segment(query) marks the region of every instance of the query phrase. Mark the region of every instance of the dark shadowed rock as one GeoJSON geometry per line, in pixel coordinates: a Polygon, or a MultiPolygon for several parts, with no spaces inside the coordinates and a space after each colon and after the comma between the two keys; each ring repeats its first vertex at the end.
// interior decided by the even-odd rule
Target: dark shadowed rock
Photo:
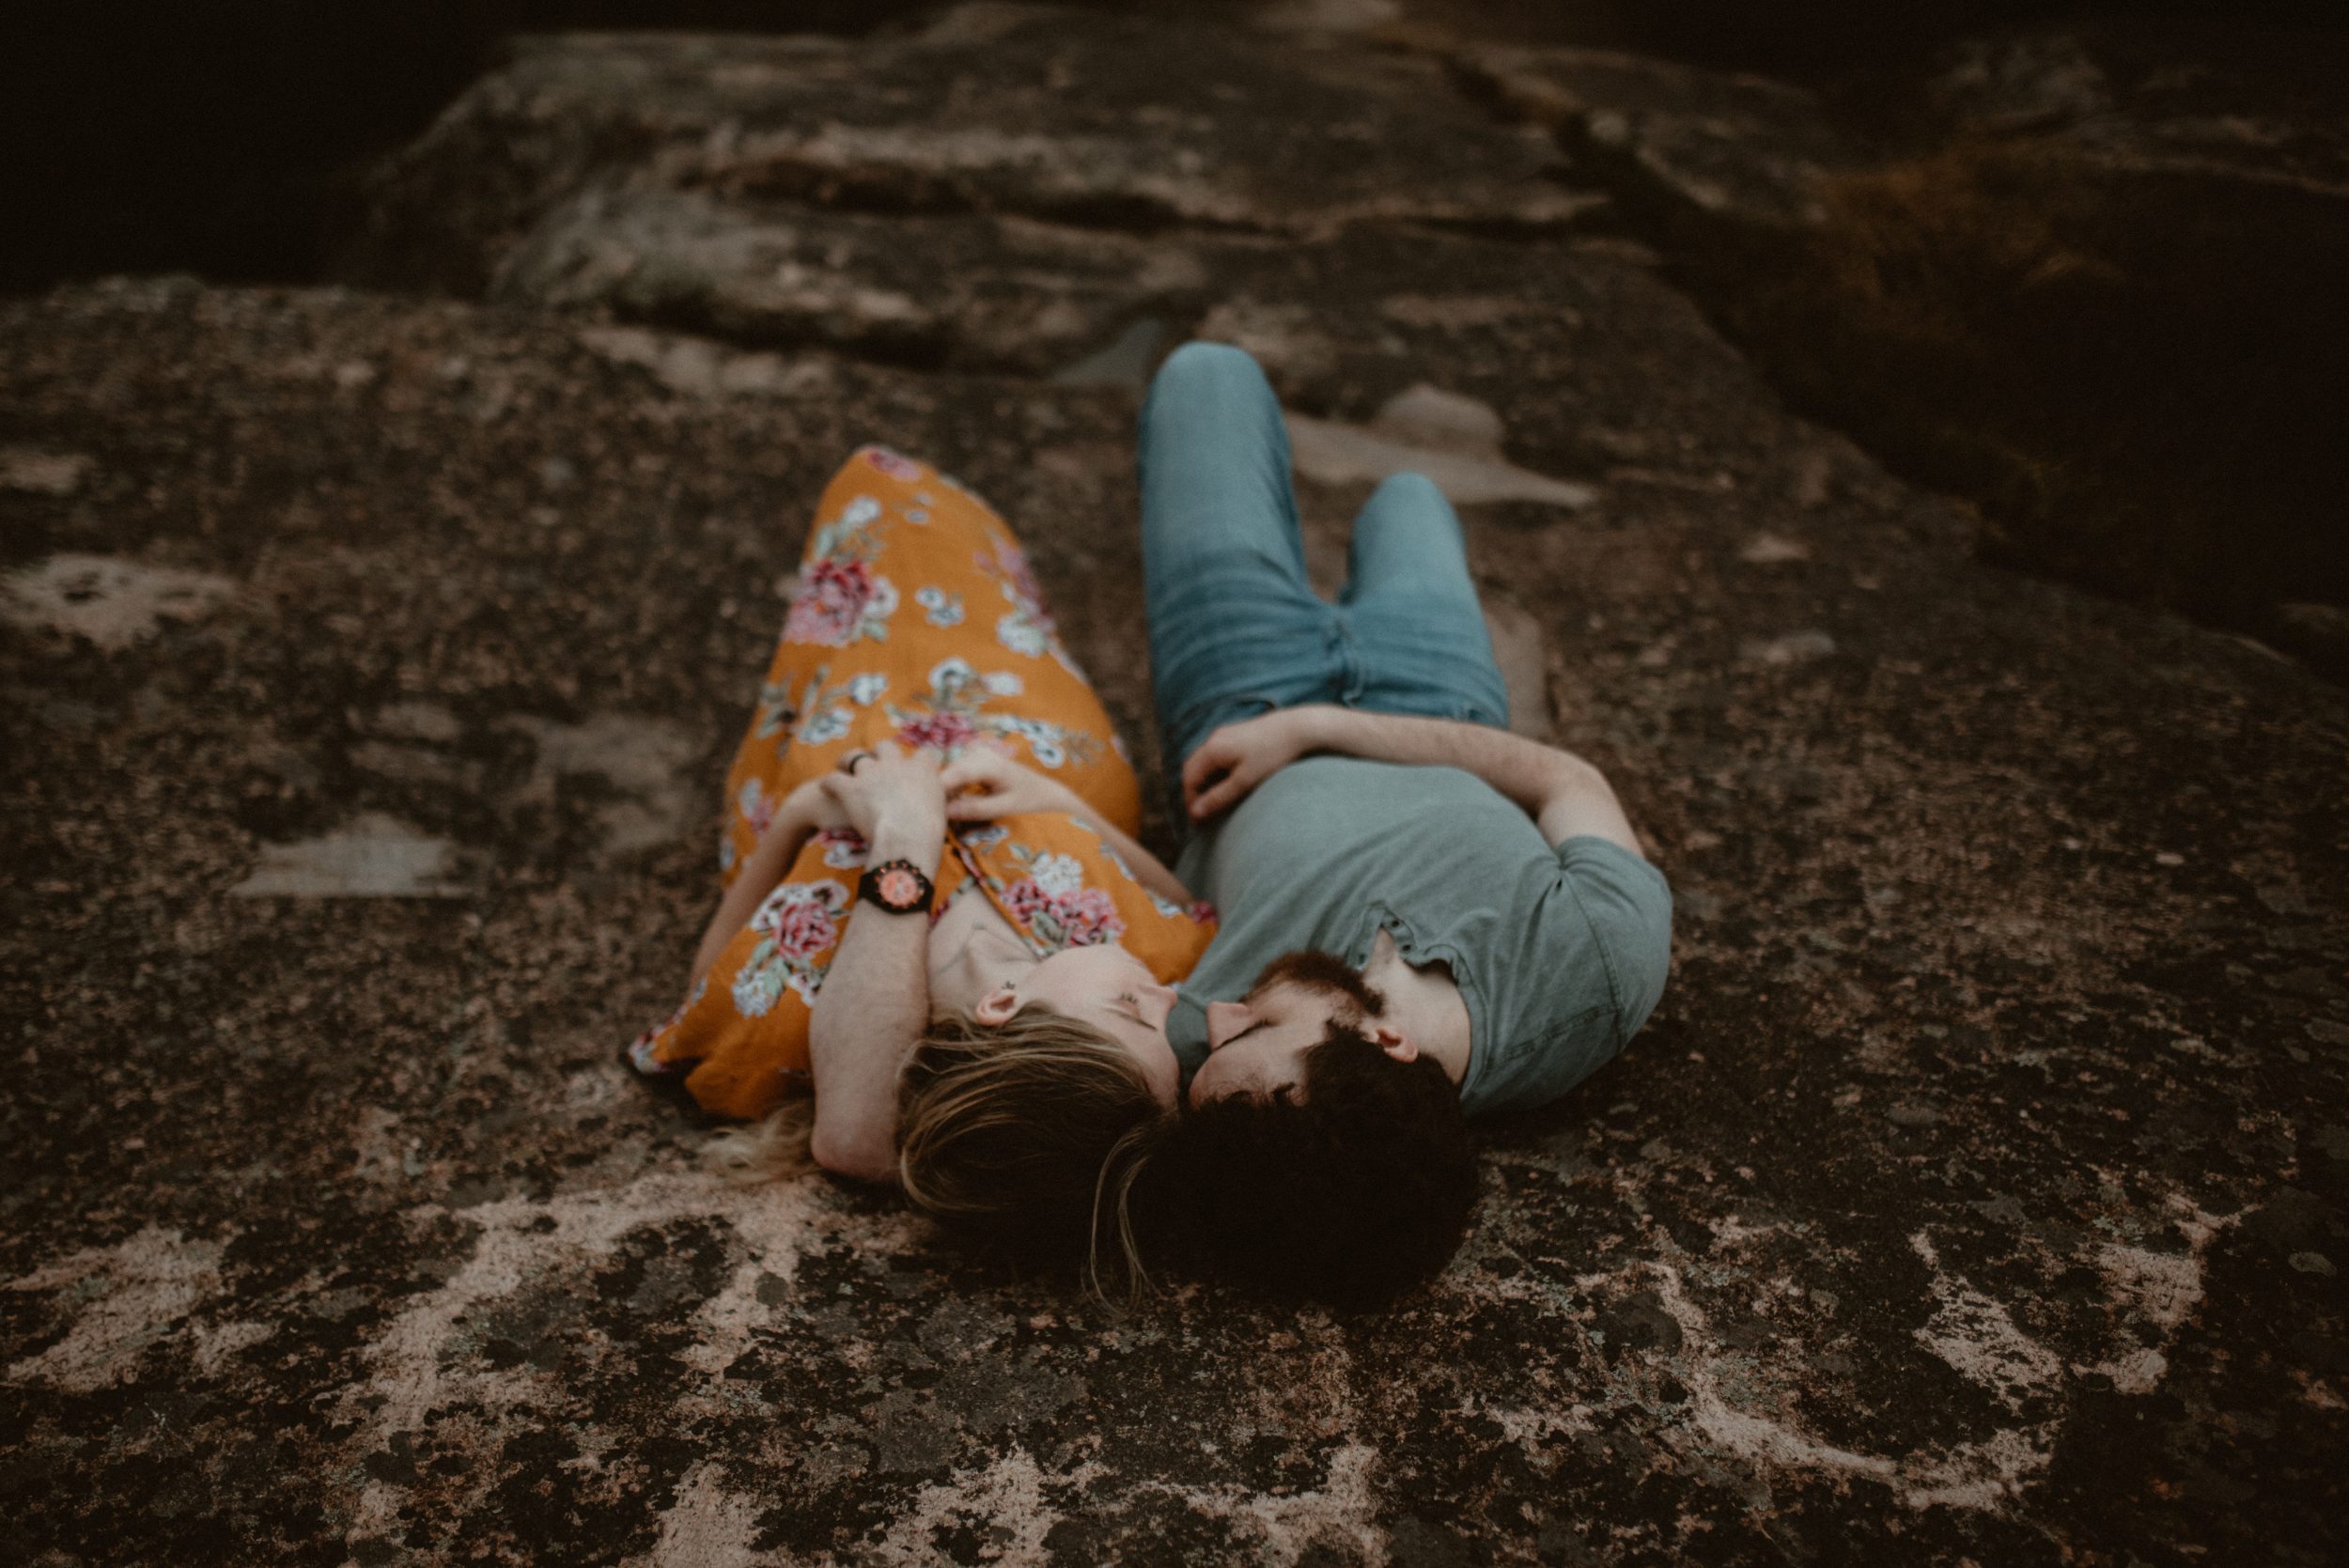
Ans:
{"type": "Polygon", "coordinates": [[[1486,47],[1463,51],[1463,65],[1512,113],[1554,130],[1595,170],[1606,170],[1631,199],[1678,217],[1688,216],[1768,227],[1809,226],[1825,217],[1819,191],[1827,176],[1859,160],[1860,151],[1849,135],[1836,129],[1817,97],[1801,88],[1764,77],[1720,73],[1643,56],[1589,50],[1486,47]]]}
{"type": "Polygon", "coordinates": [[[2333,89],[2335,61],[2322,38],[2247,30],[2237,36],[2111,23],[2102,26],[1997,35],[1953,44],[1929,67],[1919,118],[1956,136],[2039,135],[2068,143],[2097,158],[2115,175],[2175,174],[2349,195],[2349,122],[2333,89]]]}
{"type": "Polygon", "coordinates": [[[368,225],[348,265],[357,278],[480,289],[506,255],[566,202],[589,190],[705,189],[727,198],[808,202],[863,211],[1014,213],[1090,226],[1157,228],[1176,223],[1311,235],[1368,218],[1536,228],[1565,225],[1595,199],[1557,183],[1564,163],[1553,146],[1497,125],[1449,91],[1443,67],[1432,58],[1267,43],[1241,34],[1050,8],[985,4],[958,8],[915,37],[861,41],[702,36],[576,35],[522,40],[512,64],[478,84],[376,179],[368,225]]]}
{"type": "Polygon", "coordinates": [[[2273,607],[2266,630],[2277,644],[2301,657],[2317,668],[2337,672],[2349,672],[2349,606],[2288,600],[2273,607]]]}
{"type": "Polygon", "coordinates": [[[2204,616],[2290,645],[2338,675],[2349,663],[2273,607],[2349,597],[2349,546],[2332,520],[2349,512],[2349,466],[2332,411],[2349,399],[2349,308],[2329,280],[2349,268],[2349,129],[2335,87],[2343,61],[2338,36],[2113,21],[2101,25],[1991,36],[1954,46],[1913,73],[1878,72],[1845,96],[1869,110],[1870,137],[1832,129],[1818,101],[1788,86],[1642,60],[1569,51],[1468,51],[1464,58],[1502,105],[1558,131],[1582,168],[1608,179],[1707,303],[1803,406],[1827,413],[1918,477],[1977,499],[1995,557],[2204,616]]]}
{"type": "Polygon", "coordinates": [[[2321,283],[2349,259],[2344,134],[2322,58],[2286,60],[2291,36],[2251,32],[2243,44],[2143,24],[1999,35],[1955,46],[1895,84],[1878,76],[1865,137],[1798,86],[1603,51],[1455,44],[1445,56],[1345,42],[1393,31],[1361,8],[1247,14],[1303,27],[1285,42],[1159,18],[983,4],[947,12],[925,30],[872,39],[594,35],[531,39],[378,176],[349,275],[573,308],[763,346],[824,345],[894,364],[1037,373],[1080,367],[1151,320],[1171,342],[1190,325],[1248,341],[1280,334],[1247,288],[1250,238],[1327,241],[1346,227],[1403,222],[1525,235],[1557,229],[1592,203],[1558,182],[1569,165],[1599,182],[1800,403],[1830,412],[1916,475],[1976,499],[1996,557],[2222,621],[2335,670],[2339,649],[2273,607],[2349,597],[2349,555],[2326,520],[2349,508],[2349,474],[2327,412],[2349,397],[2349,319],[2321,283]]]}

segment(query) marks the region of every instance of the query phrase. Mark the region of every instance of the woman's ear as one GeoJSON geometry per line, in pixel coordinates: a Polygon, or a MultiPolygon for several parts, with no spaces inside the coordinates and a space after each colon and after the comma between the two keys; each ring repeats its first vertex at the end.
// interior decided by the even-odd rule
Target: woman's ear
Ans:
{"type": "Polygon", "coordinates": [[[1393,1027],[1378,1024],[1367,1031],[1367,1037],[1392,1059],[1400,1063],[1408,1063],[1417,1060],[1420,1054],[1417,1044],[1393,1027]]]}
{"type": "Polygon", "coordinates": [[[1019,1010],[1019,999],[1011,986],[1000,986],[982,999],[973,1010],[973,1017],[981,1024],[989,1027],[999,1027],[1010,1020],[1019,1010]]]}
{"type": "Polygon", "coordinates": [[[1171,986],[1152,984],[1140,986],[1136,992],[1137,1012],[1143,1022],[1151,1028],[1163,1031],[1173,1008],[1178,999],[1176,991],[1171,986]]]}

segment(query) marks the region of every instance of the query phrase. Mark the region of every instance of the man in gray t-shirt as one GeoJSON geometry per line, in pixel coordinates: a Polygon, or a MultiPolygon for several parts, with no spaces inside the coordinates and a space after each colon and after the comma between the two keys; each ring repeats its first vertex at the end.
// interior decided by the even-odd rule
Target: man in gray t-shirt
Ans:
{"type": "Polygon", "coordinates": [[[1357,516],[1341,599],[1327,604],[1308,587],[1279,404],[1252,359],[1228,346],[1190,344],[1161,366],[1143,415],[1140,461],[1152,660],[1165,753],[1195,831],[1175,870],[1190,889],[1218,905],[1222,925],[1167,1021],[1190,1108],[1156,1166],[1156,1199],[1143,1207],[1208,1266],[1264,1286],[1334,1298],[1379,1298],[1442,1265],[1464,1233],[1476,1182],[1461,1115],[1542,1105],[1564,1093],[1619,1050],[1657,1002],[1670,959],[1670,895],[1604,777],[1585,761],[1507,732],[1507,706],[1454,514],[1436,487],[1415,474],[1388,478],[1357,516]]]}
{"type": "Polygon", "coordinates": [[[1260,973],[1278,957],[1304,948],[1335,954],[1388,998],[1394,1026],[1418,1051],[1439,1059],[1468,1115],[1542,1105],[1559,1096],[1616,1053],[1657,1004],[1669,955],[1670,898],[1662,874],[1637,854],[1602,784],[1579,778],[1570,759],[1489,731],[1459,737],[1467,726],[1305,707],[1282,710],[1220,733],[1194,757],[1335,749],[1349,723],[1361,748],[1422,740],[1507,777],[1507,765],[1553,768],[1562,784],[1549,819],[1538,819],[1468,768],[1312,754],[1280,768],[1190,841],[1176,874],[1224,911],[1220,937],[1179,992],[1167,1029],[1196,1099],[1293,1080],[1290,1064],[1345,999],[1248,998],[1260,973]],[[1285,725],[1306,745],[1249,732],[1285,725]],[[1444,1007],[1446,981],[1460,1008],[1444,1007]]]}

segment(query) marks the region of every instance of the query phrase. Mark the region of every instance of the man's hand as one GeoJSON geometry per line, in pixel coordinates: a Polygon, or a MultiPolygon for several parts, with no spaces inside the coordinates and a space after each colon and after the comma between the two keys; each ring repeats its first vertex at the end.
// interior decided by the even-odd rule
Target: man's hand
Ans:
{"type": "Polygon", "coordinates": [[[1204,820],[1236,805],[1267,778],[1315,747],[1315,707],[1278,709],[1215,729],[1193,752],[1183,766],[1182,782],[1186,805],[1193,821],[1204,820]]]}
{"type": "Polygon", "coordinates": [[[1068,787],[987,746],[972,746],[941,773],[949,820],[960,822],[990,821],[1010,815],[1052,812],[1082,812],[1082,805],[1068,787]]]}

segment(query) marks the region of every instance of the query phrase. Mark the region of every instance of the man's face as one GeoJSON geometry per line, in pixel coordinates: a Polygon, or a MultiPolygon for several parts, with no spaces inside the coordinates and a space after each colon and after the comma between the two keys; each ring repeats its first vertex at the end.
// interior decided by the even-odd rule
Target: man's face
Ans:
{"type": "Polygon", "coordinates": [[[1335,955],[1309,951],[1288,955],[1268,965],[1242,1001],[1210,1003],[1206,1011],[1210,1055],[1190,1081],[1188,1099],[1195,1106],[1238,1094],[1266,1099],[1283,1087],[1301,1087],[1306,1053],[1324,1039],[1332,1021],[1359,1027],[1380,1017],[1385,1000],[1335,955]]]}

